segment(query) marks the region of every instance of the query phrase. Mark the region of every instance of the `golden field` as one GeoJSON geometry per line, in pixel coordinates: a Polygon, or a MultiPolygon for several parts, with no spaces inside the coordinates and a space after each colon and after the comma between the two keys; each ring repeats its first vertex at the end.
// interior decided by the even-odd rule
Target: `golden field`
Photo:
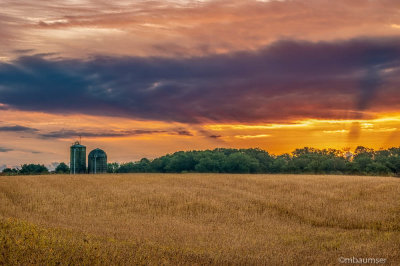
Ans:
{"type": "Polygon", "coordinates": [[[88,175],[0,176],[0,264],[12,265],[17,264],[105,264],[205,264],[336,265],[340,257],[387,258],[386,265],[400,265],[400,179],[384,177],[328,176],[306,175],[243,175],[221,174],[114,174],[110,175],[88,175]]]}

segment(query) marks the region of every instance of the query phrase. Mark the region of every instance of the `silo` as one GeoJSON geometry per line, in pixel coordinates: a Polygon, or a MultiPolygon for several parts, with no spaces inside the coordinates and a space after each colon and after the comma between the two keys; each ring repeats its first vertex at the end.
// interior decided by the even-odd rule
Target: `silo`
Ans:
{"type": "Polygon", "coordinates": [[[88,169],[89,173],[94,174],[106,173],[107,171],[107,157],[106,153],[102,150],[97,148],[97,149],[92,150],[89,154],[88,159],[88,169]]]}
{"type": "Polygon", "coordinates": [[[82,145],[77,141],[71,146],[70,151],[70,170],[71,174],[82,174],[86,173],[86,147],[82,145]]]}

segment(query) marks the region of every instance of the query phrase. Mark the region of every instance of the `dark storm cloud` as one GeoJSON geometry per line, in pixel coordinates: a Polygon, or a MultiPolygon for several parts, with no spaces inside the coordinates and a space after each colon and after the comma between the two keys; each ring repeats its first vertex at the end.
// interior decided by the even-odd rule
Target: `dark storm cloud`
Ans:
{"type": "Polygon", "coordinates": [[[0,132],[34,132],[38,131],[37,129],[23,126],[17,125],[13,126],[0,126],[0,132]]]}
{"type": "Polygon", "coordinates": [[[13,50],[12,52],[18,54],[26,54],[31,53],[35,51],[34,49],[15,49],[17,50],[13,50]]]}
{"type": "Polygon", "coordinates": [[[183,129],[179,129],[175,131],[175,134],[183,136],[193,136],[193,134],[189,131],[183,129]]]}
{"type": "Polygon", "coordinates": [[[146,130],[121,131],[115,132],[117,131],[105,132],[83,132],[71,130],[61,130],[59,131],[55,131],[47,133],[40,134],[41,137],[46,138],[69,138],[76,137],[80,136],[89,138],[102,137],[119,137],[149,134],[162,133],[166,131],[160,131],[154,130],[156,131],[146,130]]]}
{"type": "Polygon", "coordinates": [[[192,136],[192,133],[188,131],[183,129],[169,130],[153,130],[139,129],[137,130],[114,131],[102,132],[84,132],[72,130],[62,130],[39,134],[40,137],[45,138],[51,139],[62,138],[75,138],[80,136],[88,138],[107,137],[123,137],[132,136],[145,135],[160,134],[179,135],[188,136],[192,136]]]}
{"type": "Polygon", "coordinates": [[[400,95],[396,88],[399,84],[400,50],[400,38],[369,38],[332,42],[321,42],[279,41],[259,51],[189,58],[95,57],[89,60],[47,59],[40,56],[23,56],[12,62],[0,64],[0,103],[22,110],[34,110],[55,113],[81,113],[97,115],[120,116],[143,119],[197,123],[211,121],[220,122],[234,121],[238,122],[279,121],[304,117],[323,118],[343,118],[367,106],[378,108],[388,108],[387,101],[400,95]],[[379,78],[379,90],[371,89],[376,85],[366,86],[360,85],[365,80],[365,75],[371,68],[379,78]]]}
{"type": "Polygon", "coordinates": [[[0,147],[0,152],[5,153],[6,152],[13,151],[13,149],[8,148],[0,147]]]}

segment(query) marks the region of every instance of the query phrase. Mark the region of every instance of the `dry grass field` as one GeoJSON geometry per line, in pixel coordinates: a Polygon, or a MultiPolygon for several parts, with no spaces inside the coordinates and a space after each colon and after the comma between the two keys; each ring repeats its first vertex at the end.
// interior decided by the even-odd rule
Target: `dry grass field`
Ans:
{"type": "Polygon", "coordinates": [[[340,257],[386,258],[389,265],[400,265],[400,178],[382,177],[279,175],[180,174],[123,174],[117,175],[92,175],[0,176],[0,264],[105,264],[202,264],[335,265],[340,257]]]}

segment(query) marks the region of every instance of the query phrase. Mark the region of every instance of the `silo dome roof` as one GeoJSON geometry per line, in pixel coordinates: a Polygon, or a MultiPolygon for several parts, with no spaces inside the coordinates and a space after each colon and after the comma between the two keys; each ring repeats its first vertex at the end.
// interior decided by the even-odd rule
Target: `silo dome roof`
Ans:
{"type": "Polygon", "coordinates": [[[97,148],[93,150],[89,153],[89,155],[88,156],[93,158],[96,157],[96,158],[107,157],[106,153],[102,150],[98,148],[97,148]]]}
{"type": "Polygon", "coordinates": [[[71,147],[78,148],[86,148],[86,147],[82,145],[81,145],[78,141],[74,143],[71,147]]]}

